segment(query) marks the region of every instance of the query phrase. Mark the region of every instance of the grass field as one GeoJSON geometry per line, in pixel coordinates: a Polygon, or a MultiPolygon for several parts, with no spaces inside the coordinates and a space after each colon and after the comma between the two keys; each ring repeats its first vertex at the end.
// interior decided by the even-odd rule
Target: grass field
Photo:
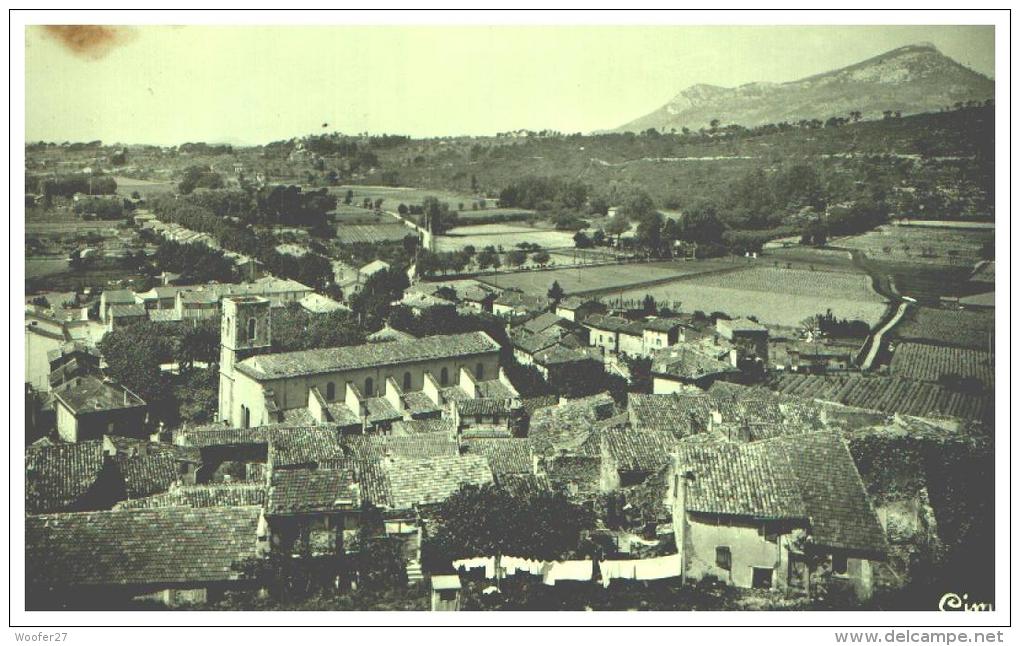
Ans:
{"type": "Polygon", "coordinates": [[[694,262],[661,262],[620,264],[526,272],[483,278],[484,282],[504,288],[520,289],[526,293],[536,295],[545,295],[555,280],[569,294],[594,290],[619,288],[624,289],[637,284],[658,280],[665,280],[733,267],[733,263],[721,260],[705,260],[694,262]]]}
{"type": "Polygon", "coordinates": [[[891,375],[937,383],[943,375],[954,375],[966,378],[974,378],[990,389],[994,386],[994,366],[990,353],[979,350],[908,342],[897,345],[890,366],[891,375]]]}
{"type": "Polygon", "coordinates": [[[25,266],[26,278],[34,278],[54,274],[58,274],[67,270],[69,262],[67,256],[42,256],[40,257],[29,257],[25,259],[25,266]]]}
{"type": "Polygon", "coordinates": [[[905,262],[913,264],[958,265],[973,267],[982,258],[981,253],[982,246],[994,240],[994,230],[981,230],[884,225],[861,235],[834,240],[830,244],[834,246],[864,251],[871,259],[887,262],[905,262]]]}
{"type": "MultiPolygon", "coordinates": [[[[481,196],[472,196],[468,194],[447,191],[406,187],[370,186],[358,185],[345,185],[328,189],[331,194],[336,194],[342,199],[348,190],[354,191],[353,203],[360,204],[366,197],[374,201],[378,198],[383,198],[382,209],[396,211],[400,203],[410,206],[421,204],[425,198],[430,196],[435,197],[441,202],[448,203],[450,209],[467,211],[472,209],[472,203],[485,199],[481,196]],[[460,210],[460,204],[465,206],[460,210]]],[[[490,207],[496,207],[495,199],[486,199],[486,205],[490,207]]]]}
{"type": "Polygon", "coordinates": [[[337,237],[342,244],[351,244],[365,242],[399,241],[406,237],[414,237],[416,234],[414,230],[404,225],[395,222],[390,218],[385,223],[377,224],[342,224],[337,227],[337,237]]]}
{"type": "Polygon", "coordinates": [[[176,184],[172,182],[157,182],[153,181],[129,178],[120,176],[113,176],[117,184],[117,194],[128,196],[137,191],[143,199],[175,190],[176,184]]]}
{"type": "Polygon", "coordinates": [[[986,350],[989,345],[989,334],[994,335],[995,322],[994,311],[953,310],[928,307],[919,307],[910,309],[902,322],[893,329],[893,336],[903,340],[918,340],[981,350],[986,350]]]}
{"type": "Polygon", "coordinates": [[[836,317],[865,321],[873,326],[881,319],[887,305],[884,299],[872,290],[867,275],[843,272],[777,268],[761,265],[734,272],[692,278],[645,288],[627,290],[611,295],[624,305],[637,304],[648,293],[661,305],[666,305],[686,311],[723,312],[732,316],[754,316],[766,324],[795,326],[808,317],[831,310],[836,317]]]}
{"type": "Polygon", "coordinates": [[[515,248],[518,243],[525,242],[539,245],[544,249],[574,247],[573,233],[561,231],[538,229],[517,224],[501,223],[503,224],[485,224],[464,226],[451,229],[446,235],[436,236],[436,251],[456,251],[470,245],[480,250],[487,246],[502,247],[508,251],[515,248]]]}

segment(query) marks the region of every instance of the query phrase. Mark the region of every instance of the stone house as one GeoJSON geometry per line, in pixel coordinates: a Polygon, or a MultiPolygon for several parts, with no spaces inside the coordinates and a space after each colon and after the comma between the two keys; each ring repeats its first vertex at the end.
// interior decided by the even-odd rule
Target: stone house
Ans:
{"type": "Polygon", "coordinates": [[[149,435],[146,427],[147,411],[146,402],[122,386],[104,381],[92,375],[83,375],[72,379],[53,389],[53,394],[57,431],[61,438],[68,443],[101,438],[105,434],[141,438],[149,435]]]}
{"type": "Polygon", "coordinates": [[[810,587],[819,581],[851,589],[860,598],[871,597],[874,563],[885,559],[888,549],[886,538],[852,458],[842,438],[836,433],[818,432],[747,443],[716,441],[705,435],[682,441],[678,446],[670,476],[668,499],[672,507],[673,525],[685,580],[713,577],[734,587],[784,590],[792,594],[808,594],[810,587]]]}

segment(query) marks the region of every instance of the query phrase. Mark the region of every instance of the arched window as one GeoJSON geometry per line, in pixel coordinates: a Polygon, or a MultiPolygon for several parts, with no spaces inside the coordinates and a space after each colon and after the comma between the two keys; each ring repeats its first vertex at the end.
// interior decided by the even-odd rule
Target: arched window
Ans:
{"type": "Polygon", "coordinates": [[[410,371],[404,373],[403,378],[403,391],[409,391],[412,387],[412,377],[410,371]]]}
{"type": "Polygon", "coordinates": [[[247,341],[254,341],[256,337],[257,325],[257,320],[253,317],[248,319],[247,326],[247,341]]]}
{"type": "Polygon", "coordinates": [[[476,377],[479,381],[484,379],[484,366],[480,361],[476,366],[476,377]]]}
{"type": "Polygon", "coordinates": [[[242,405],[243,428],[249,428],[251,423],[251,413],[250,409],[246,406],[242,405]]]}
{"type": "Polygon", "coordinates": [[[373,397],[373,379],[370,377],[365,380],[365,389],[364,395],[367,397],[373,397]]]}
{"type": "Polygon", "coordinates": [[[330,401],[334,400],[335,396],[335,384],[332,382],[328,382],[326,386],[326,399],[330,401]]]}
{"type": "Polygon", "coordinates": [[[443,367],[441,370],[441,385],[447,385],[449,380],[449,376],[447,367],[443,367]]]}

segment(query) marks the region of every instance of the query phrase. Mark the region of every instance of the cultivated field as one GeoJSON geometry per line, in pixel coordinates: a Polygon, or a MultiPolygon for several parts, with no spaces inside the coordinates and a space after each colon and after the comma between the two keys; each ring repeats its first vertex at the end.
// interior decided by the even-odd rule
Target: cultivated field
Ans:
{"type": "Polygon", "coordinates": [[[989,348],[989,337],[994,334],[995,323],[993,311],[954,310],[925,307],[911,309],[903,320],[893,331],[895,337],[905,340],[923,340],[948,345],[985,350],[989,348]]]}
{"type": "Polygon", "coordinates": [[[342,224],[337,227],[337,237],[342,244],[370,243],[401,240],[406,237],[416,237],[415,231],[407,226],[397,223],[385,223],[383,224],[342,224]]]}
{"type": "Polygon", "coordinates": [[[895,349],[889,371],[895,376],[925,381],[936,382],[944,375],[955,375],[960,377],[976,379],[989,388],[994,387],[994,366],[990,354],[984,351],[933,345],[929,344],[907,342],[898,345],[895,349]]]}
{"type": "Polygon", "coordinates": [[[573,233],[548,229],[538,229],[522,225],[506,223],[502,224],[485,224],[456,227],[445,234],[435,238],[436,251],[456,251],[470,245],[480,250],[487,246],[502,247],[507,251],[514,249],[518,243],[525,242],[539,245],[544,249],[574,247],[573,233]]]}
{"type": "Polygon", "coordinates": [[[647,288],[637,288],[614,294],[621,301],[637,303],[648,293],[659,303],[686,311],[723,312],[733,316],[753,316],[767,325],[797,326],[808,317],[831,310],[836,317],[864,321],[873,326],[880,320],[886,308],[886,301],[872,290],[867,275],[842,272],[816,271],[758,266],[734,272],[686,279],[647,288]]]}
{"type": "Polygon", "coordinates": [[[64,272],[68,269],[69,263],[68,257],[64,256],[39,256],[25,258],[25,266],[26,278],[31,278],[64,272]]]}
{"type": "Polygon", "coordinates": [[[348,190],[353,191],[353,203],[360,204],[367,197],[374,202],[378,197],[383,199],[382,209],[396,211],[400,203],[410,206],[421,204],[425,198],[430,196],[435,197],[441,202],[449,204],[449,209],[467,211],[472,209],[472,204],[485,198],[487,207],[496,207],[496,200],[462,193],[440,190],[406,187],[371,186],[359,185],[345,185],[337,187],[332,187],[328,190],[342,199],[348,190]],[[465,205],[463,209],[459,208],[461,204],[465,205]]]}
{"type": "MultiPolygon", "coordinates": [[[[707,260],[694,262],[661,262],[620,264],[523,272],[483,278],[484,282],[504,288],[514,288],[533,295],[545,295],[554,281],[559,283],[567,294],[605,289],[625,289],[638,284],[659,280],[667,280],[699,273],[734,267],[733,263],[720,260],[707,260]]],[[[606,298],[614,295],[609,293],[606,298]]]]}
{"type": "Polygon", "coordinates": [[[869,257],[880,261],[940,265],[959,265],[972,266],[982,259],[980,251],[983,245],[994,240],[994,230],[982,230],[884,225],[861,235],[831,241],[830,245],[864,251],[869,257]]]}
{"type": "Polygon", "coordinates": [[[471,204],[466,204],[465,210],[459,211],[459,219],[468,221],[477,222],[492,220],[510,221],[525,220],[535,215],[535,211],[525,209],[513,208],[488,208],[476,210],[471,209],[471,204]]]}
{"type": "Polygon", "coordinates": [[[771,387],[780,393],[839,403],[850,406],[882,411],[887,413],[919,416],[946,415],[970,419],[989,420],[994,412],[993,397],[972,395],[952,391],[936,384],[895,377],[852,375],[827,376],[819,375],[785,374],[772,381],[771,387]]]}
{"type": "Polygon", "coordinates": [[[159,182],[147,180],[129,178],[120,176],[114,176],[113,178],[117,183],[117,194],[128,196],[137,191],[143,199],[149,197],[173,191],[177,185],[172,182],[159,182]]]}

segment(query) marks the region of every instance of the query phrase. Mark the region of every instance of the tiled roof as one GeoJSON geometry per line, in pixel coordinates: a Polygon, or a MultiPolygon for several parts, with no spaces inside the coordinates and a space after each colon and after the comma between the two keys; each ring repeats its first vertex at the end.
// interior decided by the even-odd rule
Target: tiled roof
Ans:
{"type": "Polygon", "coordinates": [[[148,314],[149,320],[155,322],[166,322],[179,320],[178,318],[176,310],[170,309],[149,309],[148,314]]]}
{"type": "Polygon", "coordinates": [[[817,544],[834,548],[882,553],[887,549],[884,533],[868,498],[862,481],[848,449],[839,434],[832,432],[818,432],[743,444],[682,442],[678,444],[677,470],[692,472],[692,477],[687,479],[686,508],[691,511],[746,516],[762,519],[801,519],[809,522],[811,536],[817,544]]]}
{"type": "Polygon", "coordinates": [[[654,374],[683,379],[698,379],[709,375],[740,372],[737,368],[726,362],[700,352],[689,346],[679,344],[653,352],[651,372],[654,374]]]}
{"type": "Polygon", "coordinates": [[[484,485],[492,482],[492,473],[485,457],[474,455],[460,455],[419,460],[395,459],[384,463],[384,468],[387,474],[392,495],[392,509],[409,509],[417,505],[432,504],[441,502],[458,490],[462,484],[484,485]]]}
{"type": "Polygon", "coordinates": [[[533,441],[535,450],[542,454],[546,454],[559,448],[573,448],[580,445],[587,437],[596,422],[612,416],[616,412],[613,400],[606,392],[592,396],[571,400],[534,410],[531,416],[528,435],[533,441]]]}
{"type": "Polygon", "coordinates": [[[549,458],[543,462],[544,471],[552,487],[578,494],[593,494],[598,492],[600,487],[602,460],[600,456],[586,455],[561,455],[549,458]]]}
{"type": "Polygon", "coordinates": [[[567,364],[585,361],[597,361],[601,358],[595,351],[590,348],[571,348],[561,344],[557,344],[535,353],[534,360],[537,364],[544,366],[549,366],[567,364]]]}
{"type": "Polygon", "coordinates": [[[245,482],[222,483],[193,485],[179,485],[171,486],[170,490],[164,493],[120,502],[114,508],[115,510],[130,509],[147,509],[169,507],[193,507],[197,508],[235,506],[264,506],[267,498],[267,488],[263,483],[245,482]]]}
{"type": "Polygon", "coordinates": [[[301,465],[312,465],[343,458],[348,455],[338,440],[336,429],[324,426],[314,426],[279,430],[271,435],[269,447],[270,461],[274,467],[289,467],[301,465]]]}
{"type": "Polygon", "coordinates": [[[413,415],[417,415],[440,412],[443,409],[437,405],[422,391],[413,391],[402,394],[402,400],[407,412],[413,415]]]}
{"type": "Polygon", "coordinates": [[[118,456],[114,461],[124,484],[125,492],[128,498],[137,498],[167,491],[173,483],[180,479],[180,468],[178,460],[173,455],[163,454],[153,454],[130,457],[118,456]]]}
{"type": "MultiPolygon", "coordinates": [[[[556,314],[548,312],[543,312],[521,324],[520,327],[533,334],[542,332],[567,320],[556,314]]],[[[561,303],[560,307],[564,306],[561,303]]]]}
{"type": "Polygon", "coordinates": [[[742,444],[734,443],[714,443],[710,444],[683,442],[678,445],[678,471],[682,474],[688,470],[694,474],[693,479],[688,479],[685,507],[690,511],[746,516],[763,519],[807,519],[807,511],[800,496],[781,445],[774,441],[742,444]]]}
{"type": "Polygon", "coordinates": [[[392,426],[390,431],[393,436],[404,435],[415,435],[441,432],[449,437],[453,437],[456,433],[456,429],[452,419],[432,418],[427,419],[421,419],[403,420],[395,422],[392,426]]]}
{"type": "Polygon", "coordinates": [[[506,424],[479,423],[460,430],[460,439],[462,442],[474,439],[508,439],[513,437],[513,434],[506,424]]]}
{"type": "Polygon", "coordinates": [[[148,313],[144,305],[133,303],[131,304],[119,304],[110,306],[109,315],[114,318],[129,317],[147,317],[148,313]]]}
{"type": "Polygon", "coordinates": [[[510,401],[504,398],[479,398],[475,399],[467,399],[456,402],[458,411],[461,415],[476,416],[506,415],[511,409],[510,401]]]}
{"type": "Polygon", "coordinates": [[[103,435],[104,449],[113,454],[121,456],[151,455],[160,454],[170,455],[181,462],[202,463],[201,451],[195,448],[160,442],[153,442],[143,439],[132,438],[114,435],[103,435]]]}
{"type": "Polygon", "coordinates": [[[354,456],[360,459],[376,459],[388,456],[407,459],[422,459],[455,456],[459,454],[459,445],[450,432],[444,429],[439,431],[419,433],[408,435],[349,435],[342,438],[343,445],[350,448],[354,456]]]}
{"type": "Polygon", "coordinates": [[[367,415],[369,423],[377,423],[402,419],[403,415],[402,412],[396,410],[385,397],[374,397],[364,400],[365,406],[367,410],[367,415]]]}
{"type": "Polygon", "coordinates": [[[505,291],[496,298],[493,305],[499,305],[526,311],[540,311],[548,308],[552,300],[546,297],[529,295],[513,291],[505,291]]]}
{"type": "Polygon", "coordinates": [[[583,326],[601,330],[622,333],[639,336],[643,335],[643,330],[641,324],[622,317],[610,315],[592,315],[583,321],[583,326]]]}
{"type": "Polygon", "coordinates": [[[664,317],[650,319],[643,323],[643,329],[667,333],[685,324],[680,318],[664,317]]]}
{"type": "Polygon", "coordinates": [[[113,384],[109,384],[91,375],[83,375],[65,383],[52,391],[54,395],[76,414],[82,414],[101,410],[105,411],[144,406],[145,402],[120,386],[113,384]]]}
{"type": "Polygon", "coordinates": [[[45,513],[71,508],[96,485],[104,468],[103,442],[97,440],[70,444],[58,444],[50,446],[29,447],[26,453],[26,510],[30,513],[45,513]]]}
{"type": "Polygon", "coordinates": [[[514,474],[534,474],[535,468],[530,440],[524,438],[509,438],[505,439],[472,439],[465,442],[467,453],[484,456],[496,480],[501,480],[504,476],[514,474]]]}
{"type": "Polygon", "coordinates": [[[387,325],[381,329],[367,336],[367,340],[372,342],[395,341],[413,341],[416,337],[408,333],[391,327],[387,325]]]}
{"type": "Polygon", "coordinates": [[[80,585],[171,584],[211,582],[238,579],[239,573],[235,566],[256,553],[260,507],[214,507],[198,509],[174,507],[170,508],[59,514],[30,517],[26,520],[26,578],[35,585],[59,588],[80,585]]]}
{"type": "Polygon", "coordinates": [[[393,497],[389,479],[383,464],[383,458],[372,457],[358,458],[353,461],[355,469],[355,478],[360,487],[360,493],[362,500],[378,507],[393,508],[393,497]]]}
{"type": "Polygon", "coordinates": [[[591,437],[588,443],[592,443],[605,455],[609,456],[616,465],[617,470],[647,472],[655,471],[669,462],[669,456],[675,445],[675,440],[672,435],[660,431],[638,430],[617,427],[598,429],[591,437]]]}
{"type": "Polygon", "coordinates": [[[544,349],[554,346],[558,343],[558,336],[545,334],[531,333],[522,330],[514,332],[511,336],[513,346],[527,354],[532,355],[544,349]]]}
{"type": "Polygon", "coordinates": [[[628,397],[628,410],[633,428],[637,430],[648,430],[665,432],[678,439],[692,434],[701,432],[707,428],[712,409],[709,397],[703,393],[695,394],[680,393],[672,394],[650,394],[630,393],[628,397]]]}
{"type": "Polygon", "coordinates": [[[462,334],[430,336],[410,341],[400,341],[262,355],[252,357],[238,364],[239,370],[257,379],[262,379],[343,371],[367,367],[378,367],[495,352],[501,347],[484,332],[471,332],[462,334]]]}
{"type": "Polygon", "coordinates": [[[116,303],[121,304],[131,304],[135,303],[135,294],[130,290],[107,290],[102,293],[103,299],[108,306],[116,303]]]}
{"type": "Polygon", "coordinates": [[[520,497],[527,497],[534,494],[551,490],[548,478],[544,475],[524,474],[507,474],[500,477],[499,486],[507,490],[513,495],[520,497]]]}
{"type": "Polygon", "coordinates": [[[352,469],[318,470],[288,470],[275,472],[269,495],[268,511],[272,514],[286,514],[337,511],[343,509],[355,509],[360,507],[360,498],[355,481],[355,473],[352,469]]]}

